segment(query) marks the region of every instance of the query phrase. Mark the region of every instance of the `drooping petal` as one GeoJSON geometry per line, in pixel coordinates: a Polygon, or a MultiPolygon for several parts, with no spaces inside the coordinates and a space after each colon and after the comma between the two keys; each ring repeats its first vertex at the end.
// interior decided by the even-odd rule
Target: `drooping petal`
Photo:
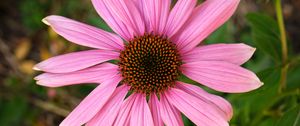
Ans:
{"type": "Polygon", "coordinates": [[[147,28],[147,32],[153,32],[156,34],[162,34],[165,28],[166,23],[168,18],[170,8],[171,0],[144,0],[140,1],[136,1],[141,3],[138,4],[139,9],[143,12],[144,19],[146,23],[147,28]]]}
{"type": "Polygon", "coordinates": [[[220,26],[225,22],[232,16],[238,5],[240,0],[206,0],[206,1],[194,9],[193,13],[190,17],[187,22],[183,27],[171,40],[177,43],[178,49],[183,53],[188,51],[194,48],[209,35],[220,26]]]}
{"type": "Polygon", "coordinates": [[[145,94],[137,94],[137,96],[135,100],[134,104],[132,108],[130,120],[130,125],[135,126],[133,125],[140,126],[154,126],[153,120],[149,107],[147,103],[145,94]]]}
{"type": "Polygon", "coordinates": [[[188,77],[200,83],[213,89],[221,92],[238,93],[243,92],[247,92],[258,88],[263,85],[262,84],[257,76],[252,72],[237,65],[222,61],[200,61],[196,62],[188,63],[182,65],[181,70],[182,73],[188,77]]]}
{"type": "Polygon", "coordinates": [[[165,29],[165,34],[169,37],[171,37],[181,28],[191,15],[195,6],[196,6],[197,0],[178,0],[174,7],[171,11],[169,16],[168,19],[165,29]]]}
{"type": "Polygon", "coordinates": [[[182,55],[182,59],[184,62],[188,62],[207,61],[224,61],[235,64],[240,65],[244,64],[245,62],[249,60],[255,51],[255,48],[253,48],[247,45],[243,44],[211,44],[213,45],[208,45],[197,47],[186,53],[182,55]]]}
{"type": "Polygon", "coordinates": [[[132,36],[135,35],[143,35],[145,30],[145,25],[140,13],[137,8],[133,2],[134,1],[128,0],[123,1],[121,0],[92,0],[93,3],[97,11],[104,20],[118,33],[127,40],[129,40],[134,37],[132,36]],[[124,32],[119,32],[122,31],[124,32]]]}
{"type": "Polygon", "coordinates": [[[123,85],[119,87],[114,91],[114,92],[109,99],[109,100],[103,107],[87,124],[87,126],[106,126],[104,125],[110,126],[114,123],[114,119],[115,120],[120,109],[123,101],[125,97],[128,92],[129,88],[127,85],[123,85]]]}
{"type": "Polygon", "coordinates": [[[134,103],[137,96],[137,94],[133,93],[135,94],[130,95],[123,103],[116,119],[114,123],[114,126],[128,126],[130,123],[130,115],[133,108],[132,107],[134,103]]]}
{"type": "Polygon", "coordinates": [[[221,115],[218,111],[214,110],[214,109],[211,105],[204,102],[202,100],[195,97],[181,90],[173,88],[165,92],[165,95],[168,101],[180,111],[185,115],[194,123],[197,125],[210,126],[229,126],[228,122],[221,115]]]}
{"type": "Polygon", "coordinates": [[[68,73],[44,73],[34,78],[37,80],[37,84],[44,86],[51,87],[58,87],[76,84],[87,83],[101,83],[113,77],[119,73],[117,64],[116,66],[110,63],[102,63],[104,64],[97,65],[92,67],[77,71],[68,73]]]}
{"type": "Polygon", "coordinates": [[[184,124],[182,120],[181,113],[172,105],[171,105],[164,94],[161,94],[160,97],[160,109],[161,117],[164,123],[168,126],[184,126],[184,124]]]}
{"type": "Polygon", "coordinates": [[[84,124],[94,117],[97,113],[104,105],[109,99],[115,90],[116,87],[121,80],[121,76],[117,76],[104,82],[95,89],[72,111],[63,121],[60,125],[61,126],[80,126],[84,124]]]}
{"type": "Polygon", "coordinates": [[[83,69],[109,60],[118,59],[119,55],[119,53],[117,52],[105,50],[89,50],[87,51],[83,51],[66,54],[50,58],[34,66],[35,71],[36,70],[39,70],[47,72],[56,73],[66,73],[75,71],[83,69]]]}
{"type": "Polygon", "coordinates": [[[47,17],[43,19],[43,22],[52,27],[54,31],[68,40],[77,44],[93,48],[95,48],[107,50],[113,50],[118,51],[123,49],[124,45],[122,39],[118,37],[118,36],[108,32],[102,30],[95,27],[78,22],[61,16],[52,15],[47,17]]]}
{"type": "Polygon", "coordinates": [[[155,93],[152,93],[150,96],[149,100],[149,104],[148,102],[151,111],[154,123],[154,126],[164,126],[164,125],[161,118],[160,110],[160,106],[159,106],[160,104],[158,99],[155,93]]]}
{"type": "Polygon", "coordinates": [[[185,92],[189,94],[194,96],[210,105],[220,112],[224,117],[225,118],[229,121],[232,117],[233,113],[233,110],[230,103],[226,100],[219,96],[214,95],[207,92],[199,87],[194,85],[188,84],[181,82],[177,82],[176,87],[185,92]]]}

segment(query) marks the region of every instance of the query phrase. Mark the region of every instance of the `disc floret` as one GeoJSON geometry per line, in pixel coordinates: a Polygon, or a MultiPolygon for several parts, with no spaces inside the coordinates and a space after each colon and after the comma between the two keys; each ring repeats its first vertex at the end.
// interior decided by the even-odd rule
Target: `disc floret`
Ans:
{"type": "Polygon", "coordinates": [[[179,75],[179,67],[181,63],[179,55],[176,48],[174,44],[166,38],[161,36],[156,35],[146,34],[146,35],[134,38],[133,40],[129,41],[125,48],[120,55],[120,61],[119,66],[125,83],[129,85],[133,91],[148,94],[154,92],[160,92],[169,88],[170,87],[174,86],[175,82],[179,75]]]}

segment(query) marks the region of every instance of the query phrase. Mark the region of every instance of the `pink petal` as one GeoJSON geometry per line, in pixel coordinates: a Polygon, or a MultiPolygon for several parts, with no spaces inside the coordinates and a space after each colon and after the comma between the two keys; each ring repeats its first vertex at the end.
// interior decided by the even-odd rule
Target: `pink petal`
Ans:
{"type": "Polygon", "coordinates": [[[163,32],[167,21],[170,8],[171,0],[144,0],[140,1],[137,1],[142,3],[138,5],[140,9],[143,13],[144,17],[147,26],[147,30],[150,34],[150,32],[154,32],[156,34],[160,34],[160,36],[163,32]]]}
{"type": "Polygon", "coordinates": [[[210,105],[220,112],[220,115],[221,113],[228,122],[232,117],[233,113],[233,110],[230,103],[221,97],[211,94],[208,93],[204,90],[199,87],[194,85],[188,84],[181,82],[177,82],[176,87],[185,92],[189,94],[194,96],[210,105]]]}
{"type": "Polygon", "coordinates": [[[171,105],[164,94],[161,94],[160,97],[160,109],[161,117],[164,123],[168,126],[184,126],[182,119],[181,114],[173,105],[171,105]]]}
{"type": "Polygon", "coordinates": [[[220,61],[198,61],[200,62],[195,62],[184,64],[183,64],[181,68],[181,72],[188,77],[198,82],[215,90],[223,92],[238,93],[243,92],[247,92],[258,88],[263,85],[262,84],[257,76],[252,72],[237,65],[226,62],[220,61]]]}
{"type": "Polygon", "coordinates": [[[132,108],[130,121],[130,125],[135,126],[154,126],[153,119],[148,105],[146,100],[146,96],[143,94],[137,94],[137,96],[135,100],[134,104],[132,108]]]}
{"type": "Polygon", "coordinates": [[[109,99],[115,90],[116,86],[118,85],[121,80],[121,77],[117,76],[104,82],[95,89],[72,111],[63,121],[60,125],[61,126],[80,126],[84,124],[94,117],[97,113],[104,105],[109,99]]]}
{"type": "Polygon", "coordinates": [[[171,4],[171,0],[164,0],[159,2],[162,2],[160,7],[161,10],[157,12],[161,15],[160,16],[158,23],[159,24],[158,29],[158,33],[161,34],[164,32],[166,23],[167,23],[170,9],[171,4]]]}
{"type": "Polygon", "coordinates": [[[191,17],[183,27],[171,40],[178,44],[177,45],[179,50],[184,53],[194,48],[209,35],[231,17],[236,9],[240,1],[241,0],[206,0],[204,3],[194,9],[193,14],[189,17],[191,17]]]}
{"type": "Polygon", "coordinates": [[[145,25],[143,20],[139,11],[133,2],[134,1],[128,0],[124,1],[120,0],[104,0],[98,1],[94,0],[93,2],[96,3],[93,5],[105,5],[107,10],[103,11],[105,8],[101,8],[97,9],[97,7],[95,7],[103,18],[104,18],[101,14],[100,10],[101,11],[103,12],[107,11],[117,19],[125,24],[130,31],[131,28],[134,32],[134,35],[143,35],[145,31],[145,25]]]}
{"type": "Polygon", "coordinates": [[[160,109],[159,105],[160,105],[159,101],[155,93],[153,93],[152,95],[151,93],[149,100],[149,104],[148,102],[151,111],[154,123],[155,126],[164,126],[164,125],[161,118],[160,109]]]}
{"type": "Polygon", "coordinates": [[[120,18],[126,25],[134,30],[136,34],[134,35],[143,35],[145,30],[145,25],[143,21],[140,13],[138,9],[135,5],[133,1],[131,0],[108,0],[103,2],[106,3],[106,4],[110,9],[112,13],[120,18]]]}
{"type": "Polygon", "coordinates": [[[57,73],[66,73],[75,71],[79,70],[98,64],[109,60],[118,59],[120,53],[106,50],[89,50],[87,51],[83,51],[72,53],[62,55],[50,58],[34,66],[34,69],[37,70],[41,70],[46,72],[57,73]]]}
{"type": "Polygon", "coordinates": [[[174,7],[170,13],[165,29],[166,30],[166,34],[168,37],[172,37],[183,25],[191,15],[194,8],[196,6],[197,0],[178,0],[174,7]]]}
{"type": "Polygon", "coordinates": [[[184,54],[182,56],[183,61],[188,63],[188,62],[207,61],[224,61],[238,65],[242,65],[244,63],[249,60],[255,51],[255,48],[253,48],[247,45],[243,44],[214,44],[210,45],[202,46],[192,49],[191,51],[184,54]]]}
{"type": "Polygon", "coordinates": [[[117,64],[115,65],[108,63],[102,63],[104,64],[97,65],[92,67],[77,71],[68,73],[44,73],[34,78],[37,80],[37,84],[44,86],[51,87],[58,87],[75,84],[88,83],[101,83],[108,79],[109,79],[115,76],[119,73],[117,64]]]}
{"type": "Polygon", "coordinates": [[[181,90],[177,89],[171,89],[164,93],[169,102],[185,115],[194,123],[197,125],[210,126],[229,126],[228,122],[214,109],[211,105],[204,102],[202,100],[195,97],[181,90]]]}
{"type": "Polygon", "coordinates": [[[52,15],[54,16],[49,16],[43,19],[43,22],[52,27],[55,32],[56,32],[68,40],[77,44],[89,47],[107,50],[117,50],[115,51],[123,50],[124,46],[122,39],[115,35],[111,33],[102,30],[95,27],[78,22],[64,17],[58,16],[52,15]]]}
{"type": "Polygon", "coordinates": [[[114,14],[107,4],[104,3],[105,0],[92,0],[94,7],[98,13],[103,19],[112,29],[113,30],[123,38],[128,41],[129,40],[132,38],[133,38],[133,33],[134,33],[133,29],[128,28],[128,25],[123,22],[118,16],[114,14]]]}
{"type": "Polygon", "coordinates": [[[116,119],[114,123],[114,126],[129,126],[130,119],[130,115],[133,108],[132,107],[134,103],[137,96],[137,94],[133,94],[129,96],[123,103],[116,119]]]}
{"type": "Polygon", "coordinates": [[[106,126],[104,125],[110,126],[114,123],[114,119],[115,120],[120,109],[123,101],[129,89],[130,88],[126,85],[121,85],[123,86],[118,87],[114,92],[109,99],[109,100],[103,107],[87,124],[87,126],[106,126]]]}

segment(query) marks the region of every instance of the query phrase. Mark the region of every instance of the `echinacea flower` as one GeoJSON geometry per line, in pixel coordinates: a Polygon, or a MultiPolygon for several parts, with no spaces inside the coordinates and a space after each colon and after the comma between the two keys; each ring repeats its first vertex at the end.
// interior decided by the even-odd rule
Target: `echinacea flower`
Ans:
{"type": "Polygon", "coordinates": [[[93,48],[92,50],[76,52],[51,58],[36,65],[34,69],[46,72],[36,77],[37,83],[44,86],[55,87],[85,83],[95,83],[99,84],[59,125],[64,126],[78,126],[86,124],[88,126],[108,126],[112,125],[121,126],[131,125],[136,126],[179,126],[183,125],[181,113],[197,125],[206,126],[228,126],[233,113],[230,103],[218,96],[209,93],[195,85],[183,83],[178,80],[179,76],[184,75],[193,80],[214,90],[227,93],[238,93],[251,91],[259,87],[263,84],[254,73],[241,67],[253,54],[255,49],[244,44],[224,44],[202,45],[198,46],[200,42],[231,17],[239,4],[239,0],[206,0],[200,5],[196,5],[198,0],[180,0],[171,8],[171,0],[91,0],[94,6],[99,14],[116,34],[110,33],[88,25],[60,16],[48,16],[42,21],[52,27],[54,31],[68,40],[77,44],[93,48]],[[116,64],[107,61],[111,60],[118,60],[116,64]]]}

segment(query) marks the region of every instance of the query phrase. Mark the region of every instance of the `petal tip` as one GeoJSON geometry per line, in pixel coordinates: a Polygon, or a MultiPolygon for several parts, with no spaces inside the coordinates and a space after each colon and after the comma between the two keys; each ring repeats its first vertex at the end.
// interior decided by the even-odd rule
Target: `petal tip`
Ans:
{"type": "Polygon", "coordinates": [[[249,49],[253,52],[257,51],[256,50],[256,48],[252,47],[249,49]]]}
{"type": "Polygon", "coordinates": [[[260,82],[260,86],[263,86],[264,84],[264,82],[260,82]]]}
{"type": "Polygon", "coordinates": [[[243,43],[239,44],[245,48],[243,49],[247,49],[253,52],[257,51],[256,50],[256,48],[243,43]]]}
{"type": "Polygon", "coordinates": [[[37,80],[36,83],[38,85],[48,87],[55,88],[56,87],[60,87],[58,86],[53,84],[49,84],[49,82],[41,81],[42,80],[37,80]]]}
{"type": "Polygon", "coordinates": [[[38,85],[45,86],[40,82],[42,81],[36,81],[36,84],[38,85]]]}
{"type": "Polygon", "coordinates": [[[254,85],[253,86],[251,90],[249,91],[255,90],[259,88],[264,85],[264,82],[258,81],[258,83],[254,85]]]}
{"type": "Polygon", "coordinates": [[[252,57],[256,50],[256,48],[252,47],[251,46],[249,50],[251,55],[249,58],[249,60],[251,56],[252,57]]]}
{"type": "Polygon", "coordinates": [[[38,81],[42,79],[44,78],[42,77],[46,74],[44,73],[45,74],[41,74],[34,77],[34,80],[38,81]]]}
{"type": "Polygon", "coordinates": [[[41,70],[36,64],[32,69],[34,70],[41,71],[41,70]]]}
{"type": "Polygon", "coordinates": [[[47,20],[47,17],[46,17],[42,19],[42,22],[45,23],[45,24],[50,26],[50,24],[47,20]]]}

